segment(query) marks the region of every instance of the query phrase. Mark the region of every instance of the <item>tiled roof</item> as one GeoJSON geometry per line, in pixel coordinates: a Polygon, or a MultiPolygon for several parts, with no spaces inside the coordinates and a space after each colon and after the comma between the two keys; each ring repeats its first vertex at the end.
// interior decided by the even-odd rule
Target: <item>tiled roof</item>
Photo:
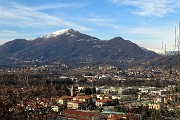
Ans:
{"type": "Polygon", "coordinates": [[[94,112],[85,111],[73,110],[66,110],[62,112],[63,114],[69,118],[74,118],[80,120],[91,120],[92,118],[92,117],[96,116],[100,116],[102,115],[94,112]]]}
{"type": "Polygon", "coordinates": [[[68,96],[64,96],[60,97],[60,99],[72,99],[74,97],[68,96]]]}
{"type": "Polygon", "coordinates": [[[118,114],[110,115],[107,120],[119,120],[120,118],[124,118],[128,120],[140,120],[139,117],[134,115],[134,114],[129,113],[125,115],[123,114],[118,114]]]}
{"type": "Polygon", "coordinates": [[[86,103],[83,101],[70,101],[67,103],[78,103],[76,104],[86,103]]]}
{"type": "Polygon", "coordinates": [[[101,100],[96,100],[96,102],[97,102],[105,103],[113,100],[109,99],[103,99],[101,100]]]}
{"type": "Polygon", "coordinates": [[[89,96],[76,96],[73,98],[82,99],[89,99],[93,97],[89,96]]]}

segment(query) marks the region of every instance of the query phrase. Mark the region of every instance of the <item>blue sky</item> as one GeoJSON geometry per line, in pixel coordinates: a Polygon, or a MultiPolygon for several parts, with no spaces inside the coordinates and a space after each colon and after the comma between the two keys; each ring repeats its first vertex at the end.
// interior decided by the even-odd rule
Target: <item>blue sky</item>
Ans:
{"type": "Polygon", "coordinates": [[[97,37],[104,40],[111,39],[114,37],[119,36],[138,44],[139,45],[146,48],[157,51],[161,51],[162,42],[167,45],[167,50],[173,50],[174,38],[174,30],[176,25],[178,30],[178,25],[180,18],[180,0],[75,0],[10,0],[0,0],[0,45],[8,41],[18,38],[34,39],[40,36],[43,36],[58,30],[70,28],[74,29],[86,34],[97,37]]]}

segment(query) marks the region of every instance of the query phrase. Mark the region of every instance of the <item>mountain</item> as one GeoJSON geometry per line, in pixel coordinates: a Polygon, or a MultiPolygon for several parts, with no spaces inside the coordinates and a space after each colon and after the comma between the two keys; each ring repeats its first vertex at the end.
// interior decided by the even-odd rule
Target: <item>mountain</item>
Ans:
{"type": "Polygon", "coordinates": [[[146,64],[142,66],[144,67],[146,67],[153,66],[158,67],[164,69],[169,70],[173,68],[174,69],[179,69],[180,65],[180,55],[179,53],[175,53],[177,54],[165,55],[163,54],[162,56],[158,57],[155,59],[153,59],[146,64]]]}
{"type": "Polygon", "coordinates": [[[90,36],[79,32],[72,29],[64,29],[66,30],[61,30],[45,36],[34,39],[35,40],[18,39],[8,42],[1,46],[0,47],[0,65],[17,65],[40,64],[61,63],[66,64],[70,66],[79,66],[95,64],[100,64],[105,63],[123,67],[138,64],[149,60],[158,57],[159,55],[151,51],[147,51],[142,49],[137,45],[128,40],[124,40],[124,39],[120,37],[116,37],[110,40],[101,40],[95,37],[90,36]]]}

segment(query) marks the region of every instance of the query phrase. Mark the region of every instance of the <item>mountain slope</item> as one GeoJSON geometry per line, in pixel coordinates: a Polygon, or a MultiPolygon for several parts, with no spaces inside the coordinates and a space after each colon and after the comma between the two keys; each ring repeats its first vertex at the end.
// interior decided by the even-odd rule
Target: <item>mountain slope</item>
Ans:
{"type": "Polygon", "coordinates": [[[70,66],[79,66],[93,64],[99,64],[104,63],[111,64],[119,66],[126,66],[135,64],[146,61],[159,56],[155,53],[150,51],[146,51],[142,50],[139,46],[132,42],[124,39],[120,37],[116,37],[110,40],[99,40],[99,39],[79,32],[71,29],[68,30],[61,30],[48,35],[31,40],[17,39],[4,44],[4,45],[0,46],[0,65],[12,65],[35,64],[40,64],[57,63],[61,63],[66,64],[70,66]]]}

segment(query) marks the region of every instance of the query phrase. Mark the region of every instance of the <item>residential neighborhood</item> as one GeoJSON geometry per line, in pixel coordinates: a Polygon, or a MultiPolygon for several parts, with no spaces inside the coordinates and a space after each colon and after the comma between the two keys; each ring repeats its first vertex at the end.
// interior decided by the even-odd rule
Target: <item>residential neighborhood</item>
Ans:
{"type": "Polygon", "coordinates": [[[42,67],[31,67],[23,70],[19,68],[7,69],[1,69],[1,73],[6,73],[6,76],[2,76],[2,79],[6,77],[6,81],[1,82],[0,97],[1,101],[1,107],[7,109],[2,109],[6,115],[6,116],[15,118],[22,117],[29,120],[39,119],[46,120],[122,120],[138,120],[151,119],[152,115],[159,117],[163,117],[163,119],[175,118],[177,111],[180,111],[180,90],[178,82],[179,74],[177,70],[172,70],[171,72],[157,68],[148,69],[138,68],[122,70],[112,66],[90,66],[68,70],[64,68],[58,71],[56,67],[52,67],[48,69],[49,72],[40,71],[42,67]],[[17,85],[13,85],[13,80],[18,81],[17,85]],[[22,76],[21,72],[27,75],[22,76]],[[22,78],[19,82],[17,78],[22,78]],[[34,79],[35,83],[31,83],[34,79]],[[173,80],[171,79],[173,75],[173,80]]]}

